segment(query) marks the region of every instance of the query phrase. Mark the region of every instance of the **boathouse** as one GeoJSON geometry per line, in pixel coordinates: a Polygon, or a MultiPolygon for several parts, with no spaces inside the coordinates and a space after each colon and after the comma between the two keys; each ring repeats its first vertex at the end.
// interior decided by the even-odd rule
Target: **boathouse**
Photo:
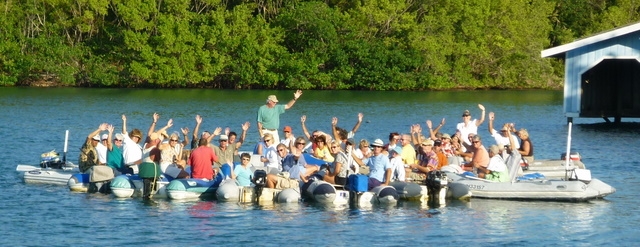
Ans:
{"type": "Polygon", "coordinates": [[[549,57],[564,58],[565,64],[564,87],[564,98],[563,111],[569,122],[576,118],[604,118],[606,122],[610,122],[609,118],[613,117],[615,122],[620,122],[622,117],[635,118],[640,117],[640,22],[613,30],[575,41],[570,43],[541,51],[541,57],[549,57]]]}

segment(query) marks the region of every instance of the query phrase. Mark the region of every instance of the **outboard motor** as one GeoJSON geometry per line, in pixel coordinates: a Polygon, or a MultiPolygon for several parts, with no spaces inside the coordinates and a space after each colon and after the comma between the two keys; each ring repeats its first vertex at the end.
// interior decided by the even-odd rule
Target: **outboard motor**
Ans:
{"type": "Polygon", "coordinates": [[[256,170],[253,176],[252,181],[255,185],[254,190],[255,188],[256,201],[258,201],[262,194],[263,189],[266,185],[267,181],[267,174],[265,170],[256,170]]]}
{"type": "Polygon", "coordinates": [[[428,174],[426,181],[425,179],[425,184],[428,190],[429,200],[431,202],[437,202],[443,205],[445,200],[447,189],[448,179],[445,172],[439,171],[433,171],[428,174]]]}

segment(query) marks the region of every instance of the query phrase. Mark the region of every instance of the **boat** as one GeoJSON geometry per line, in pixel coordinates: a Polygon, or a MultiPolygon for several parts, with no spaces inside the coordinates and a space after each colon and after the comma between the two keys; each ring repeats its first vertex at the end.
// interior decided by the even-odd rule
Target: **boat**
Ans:
{"type": "Polygon", "coordinates": [[[75,192],[83,192],[83,193],[88,191],[89,183],[90,177],[89,179],[89,174],[81,173],[73,173],[67,180],[67,185],[70,190],[70,191],[75,192]]]}
{"type": "Polygon", "coordinates": [[[37,166],[22,164],[18,164],[15,171],[22,173],[23,181],[26,183],[42,184],[65,185],[72,175],[79,172],[78,166],[66,160],[68,137],[69,132],[67,129],[65,137],[63,157],[61,159],[58,153],[54,150],[41,154],[40,164],[37,166]]]}
{"type": "MultiPolygon", "coordinates": [[[[115,177],[110,184],[111,192],[116,198],[120,198],[141,197],[143,193],[143,180],[138,175],[124,174],[115,177]]],[[[168,178],[163,175],[160,180],[156,181],[156,186],[155,191],[151,193],[153,198],[167,198],[167,186],[170,182],[168,178]]]]}
{"type": "MultiPolygon", "coordinates": [[[[564,179],[558,179],[542,177],[536,178],[527,178],[517,177],[517,172],[520,165],[521,155],[517,152],[512,152],[507,159],[507,166],[510,172],[510,181],[504,182],[496,182],[461,174],[450,172],[446,172],[450,182],[456,184],[456,188],[449,186],[450,190],[463,188],[462,184],[470,190],[472,198],[501,199],[524,200],[572,201],[588,201],[594,199],[599,199],[616,192],[615,188],[597,179],[591,179],[590,173],[585,177],[586,173],[576,172],[581,170],[581,169],[570,166],[569,157],[566,158],[565,168],[567,175],[564,179]]],[[[569,133],[567,148],[570,149],[570,141],[571,125],[569,125],[569,133]]]]}
{"type": "Polygon", "coordinates": [[[301,186],[302,198],[308,200],[328,205],[345,205],[349,204],[358,207],[364,207],[379,204],[389,205],[396,204],[399,198],[397,191],[393,186],[386,186],[382,185],[374,188],[370,191],[360,191],[352,190],[347,186],[346,188],[342,186],[331,184],[315,177],[301,186]]]}
{"type": "Polygon", "coordinates": [[[222,174],[219,172],[213,180],[188,178],[189,179],[173,179],[166,187],[167,197],[171,199],[178,200],[208,199],[216,199],[216,192],[219,186],[224,179],[222,174]]]}
{"type": "Polygon", "coordinates": [[[23,180],[25,183],[42,184],[63,185],[67,184],[67,182],[72,175],[79,172],[78,166],[70,162],[65,162],[64,165],[54,167],[48,166],[42,166],[38,167],[30,165],[19,164],[15,170],[22,173],[23,180]]]}

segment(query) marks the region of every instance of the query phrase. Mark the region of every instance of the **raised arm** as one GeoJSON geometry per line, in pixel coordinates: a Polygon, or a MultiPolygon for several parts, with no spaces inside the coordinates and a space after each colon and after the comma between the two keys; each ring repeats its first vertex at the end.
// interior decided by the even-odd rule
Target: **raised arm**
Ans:
{"type": "Polygon", "coordinates": [[[212,143],[211,142],[215,136],[220,135],[222,133],[222,129],[221,127],[217,127],[213,132],[207,139],[208,143],[212,143]]]}
{"type": "Polygon", "coordinates": [[[121,128],[123,128],[122,133],[126,135],[128,134],[127,131],[126,123],[127,119],[125,115],[123,114],[121,117],[123,123],[123,127],[121,128]]]}
{"type": "Polygon", "coordinates": [[[308,140],[310,140],[311,135],[310,134],[307,129],[305,124],[306,120],[306,115],[302,115],[304,116],[301,116],[300,121],[301,119],[301,124],[303,132],[303,133],[307,139],[308,140]]]}
{"type": "Polygon", "coordinates": [[[193,134],[193,138],[194,140],[198,138],[199,129],[202,122],[202,117],[200,115],[196,115],[195,118],[196,124],[194,128],[193,134]]]}
{"type": "Polygon", "coordinates": [[[154,112],[153,116],[153,120],[151,124],[147,133],[147,136],[150,136],[155,130],[155,126],[160,116],[160,115],[154,112]]]}
{"type": "MultiPolygon", "coordinates": [[[[514,149],[515,149],[516,152],[520,152],[520,151],[514,148],[516,147],[515,144],[514,136],[510,133],[508,133],[509,137],[510,144],[510,148],[512,151],[513,153],[514,149]]],[[[514,124],[508,124],[508,129],[511,130],[515,129],[513,125],[514,124]]],[[[505,125],[507,125],[506,123],[505,125]]]]}
{"type": "Polygon", "coordinates": [[[97,129],[90,133],[87,137],[87,139],[90,139],[97,135],[102,131],[108,130],[107,129],[108,125],[107,123],[103,123],[99,125],[98,129],[97,129]]]}
{"type": "Polygon", "coordinates": [[[237,142],[236,140],[235,146],[236,144],[236,149],[239,149],[242,145],[244,142],[246,137],[246,133],[250,126],[250,122],[247,121],[241,126],[243,131],[242,132],[241,136],[237,142]]]}
{"type": "Polygon", "coordinates": [[[340,139],[339,136],[338,131],[336,127],[337,127],[338,119],[337,117],[333,117],[332,120],[331,124],[332,126],[332,133],[335,139],[339,140],[340,139]]]}
{"type": "Polygon", "coordinates": [[[114,128],[113,125],[108,125],[107,128],[108,133],[107,146],[108,150],[111,151],[113,150],[113,145],[112,141],[114,128]]]}
{"type": "Polygon", "coordinates": [[[173,120],[171,119],[169,119],[166,126],[165,126],[157,131],[157,133],[162,133],[162,132],[167,130],[169,128],[173,126],[173,120]]]}
{"type": "Polygon", "coordinates": [[[435,140],[436,138],[435,133],[437,132],[433,130],[432,122],[429,119],[428,121],[427,119],[426,124],[429,130],[429,137],[431,140],[435,140]]]}
{"type": "Polygon", "coordinates": [[[484,122],[485,118],[485,108],[482,104],[478,104],[479,109],[482,111],[481,115],[481,119],[476,122],[476,126],[479,126],[484,122]]]}
{"type": "Polygon", "coordinates": [[[185,147],[189,144],[189,139],[188,137],[189,129],[186,127],[182,128],[181,127],[181,131],[183,135],[183,140],[182,144],[184,148],[185,147]]]}
{"type": "Polygon", "coordinates": [[[493,136],[493,129],[494,131],[493,124],[495,116],[494,112],[491,112],[488,114],[489,118],[488,130],[491,136],[492,134],[493,136]]]}
{"type": "Polygon", "coordinates": [[[359,128],[362,122],[363,118],[363,113],[358,113],[358,119],[356,123],[352,129],[352,133],[355,134],[359,128]]]}
{"type": "Polygon", "coordinates": [[[301,96],[302,92],[301,90],[297,90],[294,94],[294,98],[288,102],[285,106],[285,110],[286,110],[292,107],[298,99],[301,96]]]}

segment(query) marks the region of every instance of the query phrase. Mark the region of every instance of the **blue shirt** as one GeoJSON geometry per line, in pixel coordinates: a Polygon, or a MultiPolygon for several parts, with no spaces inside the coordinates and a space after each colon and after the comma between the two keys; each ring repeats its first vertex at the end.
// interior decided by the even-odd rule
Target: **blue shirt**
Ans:
{"type": "Polygon", "coordinates": [[[246,168],[241,165],[237,165],[234,169],[234,172],[236,176],[236,180],[238,185],[241,186],[249,186],[251,183],[251,177],[252,173],[250,168],[246,166],[246,168]]]}
{"type": "Polygon", "coordinates": [[[386,155],[380,154],[379,155],[370,157],[367,163],[367,167],[368,166],[370,170],[369,177],[374,178],[381,182],[384,182],[384,178],[386,169],[390,169],[391,165],[389,159],[386,155]]]}

